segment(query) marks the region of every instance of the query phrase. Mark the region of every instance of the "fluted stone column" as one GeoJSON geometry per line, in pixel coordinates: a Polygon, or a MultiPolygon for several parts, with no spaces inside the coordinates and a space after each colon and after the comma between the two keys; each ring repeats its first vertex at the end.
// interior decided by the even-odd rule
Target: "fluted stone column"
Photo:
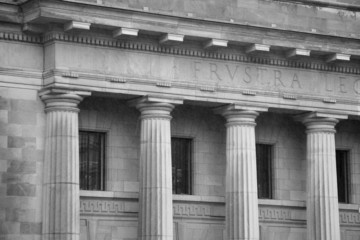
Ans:
{"type": "Polygon", "coordinates": [[[78,123],[78,104],[83,98],[74,94],[57,94],[55,95],[46,95],[40,96],[45,103],[46,121],[45,152],[44,163],[43,192],[43,224],[42,231],[44,240],[79,240],[80,228],[79,201],[79,162],[78,123]]]}
{"type": "Polygon", "coordinates": [[[340,240],[340,234],[338,198],[337,184],[336,163],[335,132],[335,126],[339,120],[334,118],[316,117],[309,117],[302,120],[307,128],[307,209],[307,240],[340,240]]]}
{"type": "Polygon", "coordinates": [[[227,119],[226,127],[227,129],[226,140],[226,224],[227,240],[259,240],[259,235],[258,203],[257,184],[256,153],[255,128],[256,125],[255,120],[259,113],[252,110],[241,110],[233,106],[219,111],[227,119]]]}
{"type": "Polygon", "coordinates": [[[172,179],[171,156],[171,133],[170,122],[171,118],[170,113],[173,109],[175,104],[179,104],[183,102],[156,98],[145,97],[136,102],[136,106],[141,113],[141,136],[140,159],[140,172],[139,179],[140,183],[139,210],[139,239],[144,240],[173,240],[173,219],[172,196],[172,179]]]}

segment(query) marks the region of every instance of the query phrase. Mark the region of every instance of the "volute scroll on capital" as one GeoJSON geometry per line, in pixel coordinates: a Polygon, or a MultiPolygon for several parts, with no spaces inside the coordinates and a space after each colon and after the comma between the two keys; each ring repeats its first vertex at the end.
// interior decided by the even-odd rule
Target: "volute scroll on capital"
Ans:
{"type": "Polygon", "coordinates": [[[49,90],[46,90],[39,92],[39,95],[45,104],[45,112],[56,111],[66,111],[79,112],[78,104],[87,96],[89,96],[92,94],[89,92],[79,92],[69,91],[49,90]]]}

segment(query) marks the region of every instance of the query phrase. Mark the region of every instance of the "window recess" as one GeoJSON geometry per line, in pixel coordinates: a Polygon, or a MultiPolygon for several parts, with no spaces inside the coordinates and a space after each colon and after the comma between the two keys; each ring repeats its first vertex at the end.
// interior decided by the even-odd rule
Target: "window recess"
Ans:
{"type": "Polygon", "coordinates": [[[273,149],[272,145],[266,144],[256,144],[256,152],[257,170],[257,174],[258,194],[258,198],[263,199],[271,199],[272,197],[272,167],[273,149]]]}
{"type": "Polygon", "coordinates": [[[187,138],[178,138],[174,137],[171,139],[172,161],[172,184],[173,194],[192,194],[192,173],[192,140],[187,138]]]}
{"type": "Polygon", "coordinates": [[[105,156],[105,133],[100,132],[84,131],[80,131],[79,134],[80,170],[80,190],[104,190],[105,156]]]}

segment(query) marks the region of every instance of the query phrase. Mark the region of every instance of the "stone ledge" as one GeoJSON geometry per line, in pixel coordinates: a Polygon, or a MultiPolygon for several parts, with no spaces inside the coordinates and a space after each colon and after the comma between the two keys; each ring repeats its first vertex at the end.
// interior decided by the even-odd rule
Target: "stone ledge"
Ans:
{"type": "Polygon", "coordinates": [[[339,203],[339,210],[346,210],[359,211],[360,213],[360,204],[351,204],[353,203],[347,204],[343,203],[339,203]]]}
{"type": "Polygon", "coordinates": [[[80,197],[105,198],[116,198],[133,199],[137,199],[139,198],[139,194],[137,193],[117,192],[107,191],[94,191],[80,190],[80,197]]]}
{"type": "Polygon", "coordinates": [[[259,205],[269,206],[273,206],[290,207],[295,207],[306,208],[306,202],[304,201],[296,201],[286,200],[268,199],[259,199],[259,205]]]}
{"type": "Polygon", "coordinates": [[[218,203],[225,203],[225,199],[224,197],[210,196],[206,196],[188,195],[173,195],[173,200],[176,201],[182,201],[197,202],[201,202],[218,203]]]}

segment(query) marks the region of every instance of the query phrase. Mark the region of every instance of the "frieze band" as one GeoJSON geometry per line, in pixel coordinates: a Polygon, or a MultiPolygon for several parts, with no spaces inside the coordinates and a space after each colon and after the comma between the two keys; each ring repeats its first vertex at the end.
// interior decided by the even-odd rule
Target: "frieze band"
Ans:
{"type": "Polygon", "coordinates": [[[188,49],[173,47],[167,47],[156,44],[133,42],[129,42],[106,38],[95,38],[97,37],[83,35],[79,36],[58,32],[51,32],[47,33],[42,36],[35,36],[18,33],[0,32],[0,39],[25,42],[40,43],[40,44],[50,42],[55,40],[60,41],[72,42],[85,44],[119,48],[162,53],[168,54],[188,56],[205,58],[241,62],[277,66],[294,68],[307,69],[353,74],[360,75],[360,68],[349,67],[332,65],[310,62],[292,61],[292,60],[264,58],[256,56],[251,56],[235,54],[212,52],[201,50],[188,49]]]}

